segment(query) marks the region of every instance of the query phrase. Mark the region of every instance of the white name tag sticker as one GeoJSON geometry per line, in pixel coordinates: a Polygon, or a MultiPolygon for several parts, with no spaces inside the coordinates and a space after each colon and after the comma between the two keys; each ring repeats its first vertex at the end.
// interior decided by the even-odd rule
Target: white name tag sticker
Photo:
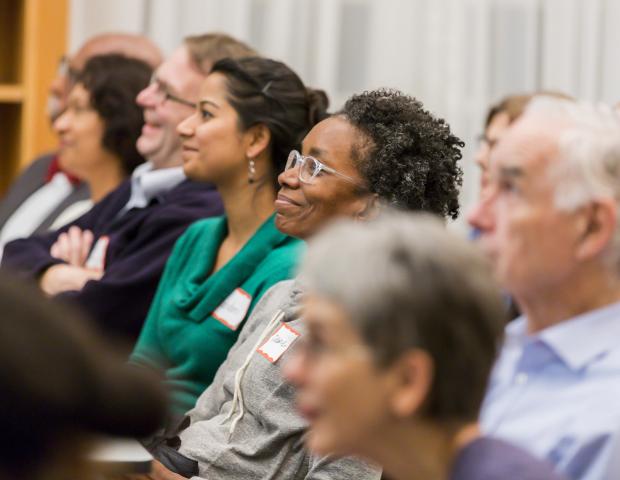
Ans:
{"type": "Polygon", "coordinates": [[[108,236],[101,236],[97,241],[92,249],[88,258],[85,263],[85,267],[89,269],[99,270],[101,271],[105,270],[105,264],[107,251],[110,241],[108,236]]]}
{"type": "Polygon", "coordinates": [[[284,354],[300,335],[301,334],[285,323],[282,323],[281,325],[270,338],[259,347],[257,351],[270,362],[274,363],[284,354]]]}
{"type": "Polygon", "coordinates": [[[251,304],[252,298],[249,294],[240,288],[237,288],[222,302],[211,315],[232,330],[235,331],[239,326],[245,317],[251,304]]]}

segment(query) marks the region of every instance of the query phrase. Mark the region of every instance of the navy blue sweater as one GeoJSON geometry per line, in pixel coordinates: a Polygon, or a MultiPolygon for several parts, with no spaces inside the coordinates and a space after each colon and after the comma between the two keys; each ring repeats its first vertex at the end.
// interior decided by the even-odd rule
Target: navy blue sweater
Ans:
{"type": "Polygon", "coordinates": [[[127,180],[100,201],[86,214],[61,229],[45,235],[16,240],[7,244],[4,251],[1,268],[15,272],[34,281],[50,266],[64,262],[50,256],[50,249],[60,234],[73,225],[93,231],[95,241],[105,235],[109,237],[104,276],[100,279],[87,282],[81,290],[62,293],[57,297],[77,304],[92,317],[105,333],[133,340],[137,338],[147,314],[165,264],[177,239],[191,223],[199,219],[222,214],[223,209],[219,195],[213,186],[186,180],[152,202],[145,208],[130,210],[119,218],[118,214],[130,198],[131,181],[127,180]]]}

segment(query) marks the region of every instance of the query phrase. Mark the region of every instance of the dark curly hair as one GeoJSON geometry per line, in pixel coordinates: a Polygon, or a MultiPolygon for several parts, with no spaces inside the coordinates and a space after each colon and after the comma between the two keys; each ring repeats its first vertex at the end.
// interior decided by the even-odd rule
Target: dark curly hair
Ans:
{"type": "Polygon", "coordinates": [[[93,57],[86,63],[84,68],[77,77],[76,82],[81,83],[90,95],[90,103],[93,108],[103,120],[105,127],[102,141],[103,147],[120,158],[123,170],[129,175],[136,166],[144,162],[144,158],[139,154],[136,148],[136,143],[144,123],[142,110],[136,103],[135,98],[141,90],[148,86],[153,70],[144,62],[117,54],[108,54],[93,57]]]}
{"type": "Polygon", "coordinates": [[[455,219],[459,212],[459,188],[462,183],[462,170],[458,163],[462,156],[461,149],[465,143],[451,133],[449,125],[442,119],[435,117],[425,109],[420,101],[399,91],[390,89],[379,89],[352,96],[338,113],[363,133],[363,138],[352,146],[352,157],[367,183],[369,190],[391,204],[400,208],[412,210],[423,210],[455,219]]]}
{"type": "Polygon", "coordinates": [[[226,77],[228,100],[239,116],[240,128],[244,131],[256,124],[264,124],[271,133],[270,149],[272,165],[272,182],[277,189],[277,177],[284,167],[291,149],[300,149],[302,139],[315,124],[327,117],[328,98],[324,91],[307,88],[297,74],[282,62],[260,57],[228,58],[218,61],[213,65],[211,73],[219,72],[226,77]]]}

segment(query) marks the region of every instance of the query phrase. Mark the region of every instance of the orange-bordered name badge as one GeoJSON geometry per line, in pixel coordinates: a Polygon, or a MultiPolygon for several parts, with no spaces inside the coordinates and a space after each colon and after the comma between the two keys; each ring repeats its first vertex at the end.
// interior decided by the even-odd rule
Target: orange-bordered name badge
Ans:
{"type": "Polygon", "coordinates": [[[249,309],[252,299],[250,295],[241,288],[237,288],[222,302],[211,315],[232,330],[235,331],[243,321],[249,309]]]}
{"type": "Polygon", "coordinates": [[[272,363],[275,363],[290,347],[300,335],[295,329],[283,322],[278,329],[258,348],[257,352],[272,363]]]}

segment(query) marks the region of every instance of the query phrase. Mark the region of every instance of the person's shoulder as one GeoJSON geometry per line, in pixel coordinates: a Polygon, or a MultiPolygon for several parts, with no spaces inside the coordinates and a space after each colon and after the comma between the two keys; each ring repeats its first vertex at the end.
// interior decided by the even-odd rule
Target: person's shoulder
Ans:
{"type": "Polygon", "coordinates": [[[52,163],[57,155],[57,152],[49,152],[41,155],[33,159],[28,166],[25,171],[29,170],[42,172],[43,175],[46,174],[52,163]]]}
{"type": "Polygon", "coordinates": [[[260,323],[266,318],[271,318],[276,312],[289,304],[293,293],[295,289],[295,279],[286,279],[278,282],[272,285],[261,297],[248,320],[248,324],[260,323]]]}
{"type": "Polygon", "coordinates": [[[197,220],[190,224],[186,231],[185,230],[184,236],[194,239],[207,235],[211,235],[216,230],[222,227],[226,220],[225,216],[221,215],[197,220]]]}
{"type": "Polygon", "coordinates": [[[286,235],[282,239],[268,254],[262,263],[265,264],[279,264],[288,265],[292,263],[296,264],[300,256],[303,252],[305,248],[305,242],[290,236],[286,235]]]}
{"type": "Polygon", "coordinates": [[[295,288],[295,279],[286,279],[278,282],[272,285],[265,293],[261,299],[262,306],[268,308],[266,309],[275,308],[284,305],[289,302],[292,294],[295,288]]]}
{"type": "Polygon", "coordinates": [[[121,208],[129,199],[131,191],[131,179],[124,179],[119,185],[100,200],[96,205],[119,204],[121,208]]]}
{"type": "Polygon", "coordinates": [[[163,195],[163,200],[162,205],[168,205],[176,203],[192,202],[210,200],[213,198],[219,198],[219,195],[217,191],[211,184],[193,181],[188,179],[181,182],[163,195]]]}
{"type": "Polygon", "coordinates": [[[503,480],[507,478],[517,478],[521,480],[564,480],[562,476],[555,472],[550,464],[533,456],[524,450],[503,440],[489,437],[481,437],[463,448],[455,460],[450,480],[503,480]]]}
{"type": "Polygon", "coordinates": [[[256,282],[263,279],[262,283],[269,284],[275,284],[281,281],[291,279],[295,274],[302,254],[305,246],[304,242],[288,236],[284,241],[281,242],[269,251],[256,267],[253,277],[256,282]]]}
{"type": "Polygon", "coordinates": [[[162,196],[161,201],[153,208],[149,209],[154,217],[166,221],[176,220],[179,222],[194,221],[215,215],[220,215],[224,212],[220,197],[217,191],[208,185],[202,184],[188,180],[185,180],[162,196]]]}

